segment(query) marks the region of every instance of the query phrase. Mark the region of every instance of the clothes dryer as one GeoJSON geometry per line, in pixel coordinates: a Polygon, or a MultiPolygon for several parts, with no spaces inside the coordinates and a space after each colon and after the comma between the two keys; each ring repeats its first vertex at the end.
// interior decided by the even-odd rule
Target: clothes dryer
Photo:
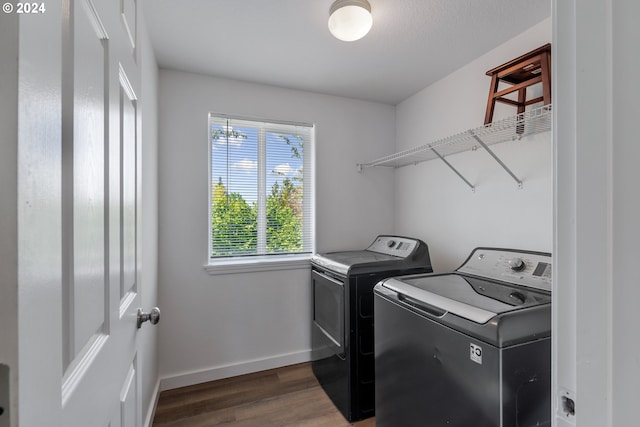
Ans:
{"type": "Polygon", "coordinates": [[[375,387],[374,374],[373,288],[379,280],[395,275],[432,272],[427,244],[420,240],[401,236],[380,235],[364,250],[342,251],[314,255],[311,259],[312,270],[311,275],[314,299],[313,306],[312,343],[314,354],[312,365],[313,372],[327,394],[348,421],[355,421],[373,416],[375,407],[374,398],[375,387]]]}

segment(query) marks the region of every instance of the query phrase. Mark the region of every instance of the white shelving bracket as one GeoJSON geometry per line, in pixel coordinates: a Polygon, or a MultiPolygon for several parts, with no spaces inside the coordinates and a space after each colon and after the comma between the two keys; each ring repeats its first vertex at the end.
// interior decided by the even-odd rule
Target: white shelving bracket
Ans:
{"type": "Polygon", "coordinates": [[[522,189],[523,187],[522,181],[518,178],[494,152],[474,133],[472,129],[468,131],[471,135],[494,159],[498,163],[517,183],[519,188],[522,189]]]}
{"type": "Polygon", "coordinates": [[[457,169],[453,166],[439,153],[433,148],[431,148],[431,151],[437,155],[447,166],[471,188],[472,192],[476,193],[475,192],[475,186],[470,183],[457,169]]]}

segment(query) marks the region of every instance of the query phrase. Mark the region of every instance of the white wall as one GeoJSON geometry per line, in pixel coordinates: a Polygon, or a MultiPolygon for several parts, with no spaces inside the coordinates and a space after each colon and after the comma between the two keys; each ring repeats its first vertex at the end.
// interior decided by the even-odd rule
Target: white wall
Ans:
{"type": "Polygon", "coordinates": [[[560,63],[555,81],[561,103],[555,112],[556,154],[556,228],[554,249],[559,261],[554,278],[554,387],[557,405],[554,426],[611,427],[638,425],[637,406],[640,399],[640,344],[638,340],[637,315],[640,292],[638,281],[640,194],[636,188],[640,178],[638,163],[640,152],[636,130],[640,107],[637,99],[640,92],[640,82],[635,75],[640,63],[638,52],[640,29],[637,24],[640,7],[638,0],[554,0],[554,41],[563,51],[556,61],[560,63]],[[560,403],[565,394],[575,400],[576,416],[567,416],[560,403]]]}
{"type": "MultiPolygon", "coordinates": [[[[443,271],[458,267],[475,246],[489,246],[526,249],[550,252],[552,247],[552,150],[550,132],[495,145],[491,148],[523,182],[523,189],[518,189],[516,182],[482,149],[450,156],[448,160],[477,188],[475,193],[439,159],[395,170],[395,229],[397,233],[420,237],[429,245],[434,270],[443,271]]],[[[551,19],[549,18],[498,47],[397,105],[396,124],[396,147],[398,151],[425,144],[482,125],[490,83],[486,71],[551,41],[551,19]]],[[[493,121],[516,113],[515,107],[497,104],[493,121]]]]}
{"type": "Polygon", "coordinates": [[[159,325],[160,373],[164,379],[162,387],[167,388],[310,359],[311,298],[308,268],[285,271],[209,276],[202,267],[207,261],[208,169],[207,114],[215,112],[247,117],[312,123],[316,124],[316,230],[318,251],[362,248],[369,244],[377,234],[393,232],[393,178],[391,170],[375,174],[358,174],[355,163],[384,155],[393,150],[394,132],[394,110],[392,106],[235,81],[162,69],[159,81],[159,177],[159,296],[164,316],[159,325]]]}
{"type": "MultiPolygon", "coordinates": [[[[142,158],[141,177],[142,183],[141,205],[142,223],[141,238],[142,290],[141,299],[143,308],[147,311],[158,305],[158,122],[157,118],[158,102],[158,68],[147,32],[144,19],[140,19],[139,42],[141,49],[141,79],[142,103],[140,107],[142,116],[142,158]]],[[[149,425],[156,400],[158,381],[158,327],[143,327],[139,332],[139,343],[141,363],[141,394],[144,425],[149,425]]]]}
{"type": "MultiPolygon", "coordinates": [[[[12,416],[12,426],[17,425],[18,320],[17,306],[18,302],[18,283],[17,248],[18,242],[17,223],[17,159],[18,139],[17,130],[18,116],[17,112],[18,98],[18,16],[3,13],[0,17],[0,75],[2,79],[0,85],[0,287],[0,363],[10,367],[10,396],[11,406],[6,408],[5,419],[12,416]]],[[[6,396],[1,396],[0,401],[6,405],[6,396]]]]}
{"type": "MultiPolygon", "coordinates": [[[[640,191],[636,188],[640,180],[640,146],[637,135],[638,119],[640,115],[640,105],[637,100],[640,93],[640,81],[637,76],[637,71],[640,67],[640,56],[637,51],[640,44],[640,28],[637,23],[637,18],[640,14],[640,2],[633,0],[611,2],[611,39],[613,47],[609,48],[612,63],[611,82],[612,108],[608,110],[611,118],[611,132],[614,143],[611,151],[612,161],[610,165],[606,159],[600,159],[604,164],[611,167],[613,188],[612,209],[611,217],[613,225],[611,234],[613,250],[610,254],[612,277],[611,335],[612,349],[612,373],[611,377],[613,392],[605,401],[613,400],[611,426],[632,425],[637,422],[637,406],[640,401],[640,341],[634,338],[638,336],[638,322],[635,317],[640,299],[640,289],[638,275],[638,261],[640,257],[640,246],[638,240],[640,233],[640,191]]],[[[587,310],[598,310],[597,305],[587,310]]]]}

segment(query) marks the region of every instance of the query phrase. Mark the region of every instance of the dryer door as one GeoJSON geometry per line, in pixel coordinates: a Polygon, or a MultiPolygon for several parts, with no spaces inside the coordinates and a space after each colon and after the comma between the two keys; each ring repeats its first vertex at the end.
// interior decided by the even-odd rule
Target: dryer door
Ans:
{"type": "Polygon", "coordinates": [[[319,330],[323,339],[323,344],[332,349],[333,352],[343,358],[345,353],[345,333],[344,329],[345,321],[344,317],[345,313],[344,307],[345,303],[344,282],[337,279],[317,270],[312,270],[312,281],[314,296],[314,304],[313,321],[314,327],[319,330]]]}

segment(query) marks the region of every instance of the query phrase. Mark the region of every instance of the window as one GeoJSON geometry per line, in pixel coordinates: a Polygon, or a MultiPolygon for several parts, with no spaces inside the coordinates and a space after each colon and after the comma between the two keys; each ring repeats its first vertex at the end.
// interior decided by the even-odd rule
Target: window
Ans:
{"type": "Polygon", "coordinates": [[[209,252],[210,260],[237,260],[250,261],[260,257],[272,260],[281,258],[286,255],[311,253],[313,249],[313,142],[314,130],[312,125],[256,121],[210,114],[209,121],[210,165],[210,237],[209,252]]]}

